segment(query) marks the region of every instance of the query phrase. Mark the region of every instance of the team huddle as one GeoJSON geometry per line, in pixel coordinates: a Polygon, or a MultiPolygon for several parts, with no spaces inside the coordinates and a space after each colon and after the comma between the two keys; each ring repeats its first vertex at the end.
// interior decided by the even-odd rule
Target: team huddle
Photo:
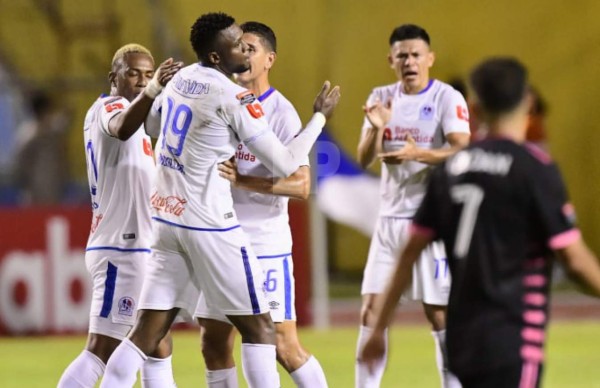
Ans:
{"type": "MultiPolygon", "coordinates": [[[[238,387],[233,348],[235,332],[240,332],[242,374],[250,387],[280,387],[276,363],[280,363],[298,387],[327,387],[326,376],[316,357],[302,347],[296,331],[292,245],[287,209],[289,198],[307,199],[310,188],[309,152],[340,99],[340,88],[325,82],[313,105],[314,114],[304,128],[293,105],[269,83],[269,71],[276,60],[277,46],[274,31],[258,21],[237,25],[231,15],[211,13],[200,16],[191,28],[190,43],[200,62],[187,66],[168,58],[155,69],[151,53],[141,45],[129,44],[116,51],[109,76],[111,95],[100,97],[88,111],[83,128],[93,215],[85,262],[94,283],[87,346],[62,374],[58,387],[94,387],[102,377],[101,387],[133,387],[139,370],[144,388],[176,387],[170,360],[173,348],[169,329],[176,319],[194,319],[200,324],[207,387],[238,387]]],[[[446,83],[428,77],[435,59],[426,30],[408,23],[395,29],[390,38],[389,62],[399,81],[373,90],[365,106],[365,119],[358,148],[358,161],[365,167],[379,159],[382,163],[380,216],[369,252],[362,285],[363,301],[355,367],[356,387],[379,387],[386,364],[387,328],[402,293],[409,299],[421,300],[432,329],[442,387],[536,387],[541,380],[552,252],[563,258],[569,267],[600,295],[600,268],[572,223],[573,212],[557,169],[546,155],[523,144],[529,104],[527,73],[514,58],[493,58],[479,65],[470,77],[477,98],[473,108],[488,127],[490,137],[469,145],[469,110],[463,96],[446,83]]]]}

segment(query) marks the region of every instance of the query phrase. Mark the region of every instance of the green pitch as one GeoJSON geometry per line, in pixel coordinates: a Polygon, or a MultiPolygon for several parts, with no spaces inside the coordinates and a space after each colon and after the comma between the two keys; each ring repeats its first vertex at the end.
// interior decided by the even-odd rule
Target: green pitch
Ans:
{"type": "MultiPolygon", "coordinates": [[[[0,388],[21,388],[54,387],[64,368],[81,350],[85,342],[84,336],[67,337],[44,337],[0,338],[0,388]]],[[[600,322],[561,323],[551,325],[547,350],[547,359],[544,386],[552,388],[600,387],[600,322]]],[[[439,383],[434,364],[433,340],[425,326],[396,326],[390,336],[392,342],[390,360],[384,379],[383,387],[438,387],[439,383]]],[[[356,328],[335,328],[327,331],[301,330],[301,337],[305,346],[317,356],[324,369],[331,388],[353,386],[354,349],[357,332],[356,328]]],[[[200,355],[198,335],[193,331],[179,331],[174,334],[175,345],[174,370],[179,388],[204,387],[204,371],[200,355]]],[[[280,369],[282,387],[294,387],[293,383],[287,374],[280,369]]],[[[243,379],[240,374],[240,385],[244,387],[243,379]]],[[[239,348],[236,354],[239,361],[239,348]]]]}

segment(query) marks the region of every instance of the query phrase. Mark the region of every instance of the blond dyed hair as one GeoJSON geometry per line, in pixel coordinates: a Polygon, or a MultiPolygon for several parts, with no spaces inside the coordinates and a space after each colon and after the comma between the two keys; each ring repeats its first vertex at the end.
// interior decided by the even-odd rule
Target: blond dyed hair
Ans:
{"type": "Polygon", "coordinates": [[[116,51],[113,57],[112,61],[112,65],[113,71],[119,63],[123,61],[126,54],[135,53],[139,53],[148,55],[154,63],[154,59],[150,51],[145,47],[139,44],[135,43],[131,43],[123,46],[116,51]]]}

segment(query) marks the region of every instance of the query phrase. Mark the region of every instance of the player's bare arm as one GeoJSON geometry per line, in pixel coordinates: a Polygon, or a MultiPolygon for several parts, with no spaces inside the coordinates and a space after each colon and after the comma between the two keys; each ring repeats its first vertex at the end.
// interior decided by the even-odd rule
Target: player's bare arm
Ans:
{"type": "Polygon", "coordinates": [[[432,165],[439,164],[469,144],[470,134],[459,132],[453,132],[446,135],[449,148],[427,149],[418,147],[413,138],[409,135],[404,147],[398,150],[384,153],[378,155],[384,163],[393,164],[398,164],[405,160],[411,160],[432,165]]]}
{"type": "Polygon", "coordinates": [[[363,105],[364,112],[372,127],[368,128],[365,135],[360,140],[357,151],[359,164],[364,168],[366,168],[372,164],[376,158],[376,155],[382,152],[382,147],[383,131],[391,116],[391,107],[390,102],[383,104],[381,101],[377,100],[374,104],[368,107],[363,105]]]}
{"type": "Polygon", "coordinates": [[[161,64],[152,75],[150,80],[145,86],[143,93],[140,93],[132,102],[128,109],[113,117],[109,122],[108,129],[113,136],[124,141],[130,138],[140,127],[143,123],[150,109],[155,98],[183,65],[183,62],[174,62],[171,57],[161,64]]]}
{"type": "Polygon", "coordinates": [[[396,307],[402,294],[408,287],[412,279],[412,269],[414,264],[420,256],[421,252],[431,241],[431,237],[421,234],[412,234],[398,261],[393,274],[383,295],[383,304],[381,309],[376,313],[374,329],[369,339],[363,348],[359,356],[359,361],[366,363],[371,371],[376,362],[383,358],[385,350],[385,342],[384,335],[385,329],[389,326],[396,307]]]}
{"type": "Polygon", "coordinates": [[[285,178],[252,176],[239,174],[237,169],[237,165],[234,160],[229,160],[218,165],[218,168],[220,176],[230,181],[235,188],[266,194],[285,196],[292,198],[303,200],[307,200],[310,192],[310,168],[307,166],[302,166],[290,176],[285,178]]]}
{"type": "Polygon", "coordinates": [[[583,239],[579,239],[566,247],[556,251],[559,258],[564,264],[571,278],[579,284],[586,291],[600,298],[600,265],[598,259],[585,243],[583,239]]]}

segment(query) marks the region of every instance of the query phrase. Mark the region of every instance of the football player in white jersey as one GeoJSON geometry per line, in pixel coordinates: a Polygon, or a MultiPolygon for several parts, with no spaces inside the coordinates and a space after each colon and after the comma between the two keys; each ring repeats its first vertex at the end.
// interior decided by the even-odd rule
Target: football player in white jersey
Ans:
{"type": "Polygon", "coordinates": [[[188,287],[191,281],[204,294],[208,307],[216,306],[236,326],[242,337],[242,367],[250,387],[279,387],[279,378],[276,367],[275,331],[264,292],[264,275],[249,240],[239,225],[233,205],[230,182],[220,176],[218,166],[234,156],[239,143],[243,142],[254,155],[278,176],[287,177],[299,169],[339,99],[339,87],[331,88],[327,81],[314,103],[315,114],[307,126],[287,146],[283,146],[269,127],[261,105],[252,92],[234,83],[230,78],[235,73],[242,73],[250,67],[247,46],[242,40],[242,31],[231,16],[221,13],[209,13],[198,18],[191,29],[190,42],[200,61],[180,70],[162,92],[160,107],[155,102],[147,121],[147,126],[162,129],[157,144],[157,168],[156,185],[151,202],[154,214],[152,252],[142,291],[136,324],[126,339],[121,342],[108,363],[102,387],[132,387],[136,378],[136,373],[148,355],[153,353],[181,308],[191,311],[188,287]]]}
{"type": "MultiPolygon", "coordinates": [[[[320,363],[300,345],[296,328],[296,315],[294,303],[295,287],[292,256],[292,240],[288,214],[288,197],[307,200],[310,190],[310,170],[307,158],[299,169],[287,178],[274,178],[273,173],[262,164],[244,144],[237,145],[234,162],[228,161],[219,166],[222,175],[233,183],[232,192],[235,210],[243,230],[248,234],[253,248],[266,275],[265,285],[267,300],[277,333],[277,360],[291,376],[298,387],[327,387],[327,382],[320,363]]],[[[302,125],[295,108],[282,94],[270,85],[269,72],[276,59],[276,37],[271,28],[259,22],[248,22],[241,25],[250,56],[250,70],[235,76],[237,83],[257,93],[270,128],[284,144],[289,143],[298,133],[302,125]]],[[[208,387],[237,387],[237,375],[233,357],[234,329],[223,313],[215,309],[209,309],[202,296],[195,314],[202,328],[202,350],[206,365],[208,387]]]]}
{"type": "MultiPolygon", "coordinates": [[[[150,138],[145,132],[143,123],[157,94],[183,65],[170,59],[162,63],[155,73],[153,56],[144,46],[129,43],[115,52],[109,77],[111,89],[110,95],[98,98],[86,115],[84,126],[84,142],[92,205],[92,224],[85,255],[86,265],[92,277],[93,285],[88,341],[85,349],[65,370],[58,384],[59,387],[94,387],[101,376],[109,357],[134,324],[142,285],[144,269],[150,253],[151,220],[149,201],[155,166],[150,138]]],[[[174,386],[171,364],[171,338],[167,337],[142,368],[144,387],[174,386]]]]}
{"type": "MultiPolygon", "coordinates": [[[[407,240],[411,221],[425,193],[425,184],[433,166],[467,145],[470,137],[467,105],[461,94],[448,85],[429,77],[429,70],[435,59],[427,32],[419,26],[407,24],[396,28],[390,35],[388,60],[398,79],[394,84],[375,88],[366,102],[366,115],[358,148],[358,161],[365,168],[377,158],[381,159],[381,200],[379,220],[372,238],[362,284],[361,324],[357,344],[356,387],[379,387],[386,362],[386,357],[374,367],[371,374],[365,365],[357,357],[375,323],[373,318],[380,307],[384,288],[393,271],[401,249],[407,240]]],[[[414,267],[412,285],[406,298],[422,301],[426,317],[432,326],[436,349],[436,359],[443,387],[460,386],[457,379],[448,371],[445,353],[445,315],[450,283],[447,259],[442,242],[434,242],[424,252],[414,267]]]]}

